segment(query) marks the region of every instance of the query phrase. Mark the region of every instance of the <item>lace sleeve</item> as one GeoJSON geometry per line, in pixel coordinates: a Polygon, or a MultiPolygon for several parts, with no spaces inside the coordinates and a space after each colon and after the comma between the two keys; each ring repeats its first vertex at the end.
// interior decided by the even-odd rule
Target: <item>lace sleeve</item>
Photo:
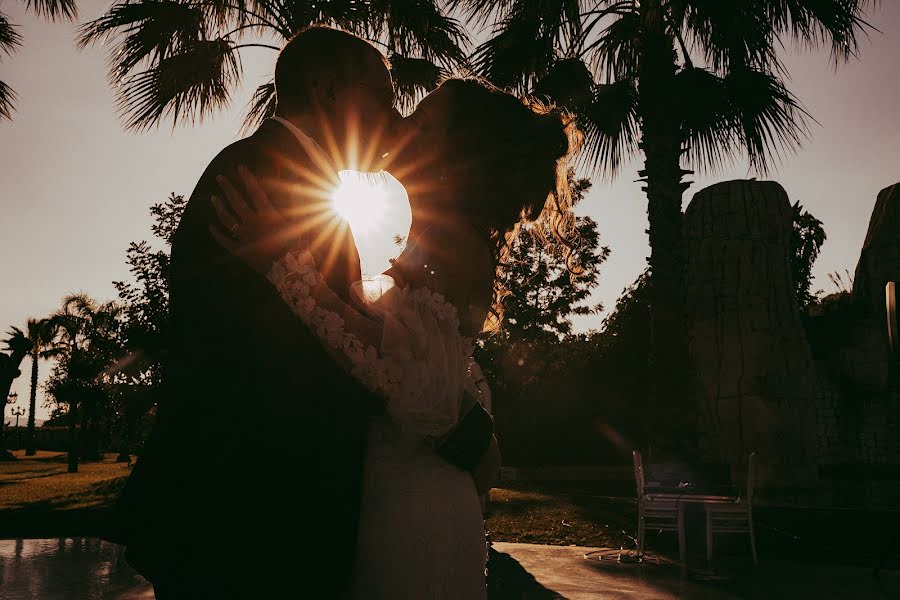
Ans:
{"type": "Polygon", "coordinates": [[[287,305],[318,337],[336,360],[369,389],[385,396],[388,415],[400,427],[422,437],[438,437],[450,430],[458,421],[460,403],[467,379],[472,342],[460,335],[455,308],[441,296],[425,288],[411,289],[397,288],[366,304],[369,316],[362,315],[335,295],[325,284],[310,252],[292,252],[275,263],[267,276],[287,305]],[[363,330],[377,324],[377,333],[363,330]]]}
{"type": "Polygon", "coordinates": [[[289,308],[323,343],[332,355],[344,367],[372,391],[379,391],[387,395],[395,378],[389,363],[380,357],[373,340],[366,342],[355,331],[348,331],[346,319],[341,314],[356,313],[355,309],[343,302],[327,287],[321,274],[316,270],[314,257],[307,251],[289,253],[274,263],[267,276],[289,308]],[[343,310],[331,310],[325,306],[334,308],[337,303],[343,304],[343,310]]]}

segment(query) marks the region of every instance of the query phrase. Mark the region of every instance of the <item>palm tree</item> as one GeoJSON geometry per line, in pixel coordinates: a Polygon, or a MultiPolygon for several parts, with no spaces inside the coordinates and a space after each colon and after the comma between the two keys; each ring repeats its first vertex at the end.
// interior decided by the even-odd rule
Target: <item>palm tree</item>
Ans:
{"type": "MultiPolygon", "coordinates": [[[[51,20],[63,19],[72,20],[77,16],[77,10],[74,0],[26,0],[26,7],[38,16],[51,20]]],[[[15,24],[10,23],[6,15],[0,11],[0,55],[5,54],[9,57],[22,43],[22,36],[17,32],[15,24]]],[[[18,97],[14,90],[6,83],[0,80],[0,120],[10,120],[18,97]]]]}
{"type": "Polygon", "coordinates": [[[690,184],[683,179],[694,170],[715,170],[744,155],[753,169],[762,173],[785,154],[798,148],[806,134],[809,115],[783,83],[788,74],[776,51],[791,43],[807,49],[829,45],[836,65],[856,55],[864,14],[877,0],[600,0],[588,3],[577,0],[452,0],[478,26],[492,25],[492,37],[475,49],[471,60],[479,73],[501,86],[544,97],[573,111],[585,134],[584,164],[609,177],[642,151],[645,167],[639,172],[648,203],[653,344],[652,354],[661,372],[660,385],[669,389],[684,363],[683,287],[682,194],[690,184]]]}
{"type": "Polygon", "coordinates": [[[10,392],[11,386],[14,380],[21,374],[19,368],[20,364],[28,354],[30,347],[30,343],[20,331],[13,329],[4,341],[8,354],[4,353],[0,353],[0,401],[5,401],[10,392]]]}
{"type": "MultiPolygon", "coordinates": [[[[231,93],[242,78],[240,52],[254,47],[278,51],[283,42],[305,27],[315,24],[334,25],[360,35],[382,48],[391,61],[400,105],[407,108],[423,93],[434,88],[444,75],[464,61],[467,36],[460,22],[448,16],[436,0],[401,2],[394,0],[328,0],[312,3],[301,0],[256,0],[252,2],[219,0],[121,0],[111,6],[105,14],[79,28],[78,44],[81,48],[94,43],[109,43],[109,82],[115,87],[118,107],[128,129],[141,130],[158,124],[166,116],[177,122],[192,124],[229,103],[231,93]]],[[[272,115],[275,105],[274,81],[257,87],[244,124],[249,127],[272,115]]]]}
{"type": "Polygon", "coordinates": [[[27,356],[30,345],[23,336],[11,331],[9,336],[5,341],[7,353],[0,352],[0,405],[3,409],[0,415],[0,460],[10,460],[15,457],[5,449],[5,410],[13,381],[22,373],[19,368],[25,356],[27,356]]]}
{"type": "Polygon", "coordinates": [[[91,432],[96,428],[96,423],[91,423],[97,408],[106,396],[106,388],[112,381],[113,371],[112,367],[121,354],[118,336],[123,307],[114,302],[99,303],[82,293],[65,296],[61,310],[52,317],[60,332],[60,345],[65,349],[60,376],[53,378],[49,390],[58,400],[67,404],[69,416],[69,436],[68,473],[77,472],[79,458],[89,459],[97,452],[91,432]],[[80,437],[77,428],[81,406],[80,425],[80,437]]]}
{"type": "Polygon", "coordinates": [[[31,371],[31,385],[26,440],[26,456],[32,456],[36,454],[34,434],[35,428],[36,395],[38,382],[38,367],[40,360],[56,357],[60,354],[60,348],[57,342],[59,329],[57,324],[53,319],[46,318],[42,319],[27,319],[25,331],[12,327],[10,339],[25,340],[28,344],[27,354],[31,357],[32,364],[31,371]]]}

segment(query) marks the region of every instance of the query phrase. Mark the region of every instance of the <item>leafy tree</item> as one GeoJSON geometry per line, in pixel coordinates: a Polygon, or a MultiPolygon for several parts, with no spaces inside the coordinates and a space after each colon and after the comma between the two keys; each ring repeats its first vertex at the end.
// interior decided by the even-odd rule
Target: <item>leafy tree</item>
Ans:
{"type": "Polygon", "coordinates": [[[163,381],[162,365],[168,348],[169,289],[168,278],[171,240],[187,202],[186,197],[172,193],[165,202],[153,205],[150,210],[154,220],[151,230],[155,237],[164,244],[164,249],[157,249],[146,241],[130,243],[127,253],[127,262],[134,280],[130,282],[113,282],[124,309],[124,320],[121,330],[121,336],[128,358],[120,374],[119,412],[122,416],[121,443],[118,460],[124,462],[129,460],[137,423],[156,402],[156,393],[163,381]]]}
{"type": "MultiPolygon", "coordinates": [[[[59,19],[74,20],[77,15],[77,10],[74,0],[25,0],[26,7],[36,15],[54,21],[59,19]]],[[[14,24],[10,23],[6,15],[0,10],[0,55],[5,54],[9,57],[22,43],[22,38],[14,24]]],[[[18,97],[15,91],[6,83],[0,80],[0,120],[10,120],[15,107],[15,103],[18,97]]]]}
{"type": "MultiPolygon", "coordinates": [[[[603,310],[601,305],[583,304],[597,285],[600,265],[607,259],[610,251],[608,247],[599,247],[599,235],[596,222],[588,216],[576,217],[574,241],[575,245],[570,251],[565,245],[555,240],[549,220],[542,219],[524,228],[509,248],[508,260],[500,266],[499,280],[506,292],[503,302],[503,334],[507,339],[518,340],[551,336],[556,339],[571,334],[572,316],[593,314],[603,310]]],[[[592,185],[587,179],[576,179],[570,172],[570,184],[574,206],[582,201],[592,185]]]]}
{"type": "Polygon", "coordinates": [[[186,197],[172,193],[165,202],[153,205],[150,210],[155,222],[150,229],[157,239],[163,242],[165,249],[155,249],[148,241],[131,242],[126,254],[126,260],[134,281],[118,281],[113,283],[125,312],[125,319],[122,330],[124,343],[131,354],[128,372],[137,379],[152,385],[159,385],[162,376],[160,366],[167,348],[167,325],[169,309],[168,273],[170,262],[169,246],[187,202],[186,197]]]}
{"type": "Polygon", "coordinates": [[[817,295],[811,292],[812,278],[812,268],[826,239],[826,234],[822,222],[807,211],[797,202],[792,206],[793,220],[791,239],[791,270],[798,306],[804,311],[817,300],[817,295]]]}
{"type": "MultiPolygon", "coordinates": [[[[440,3],[433,0],[401,2],[394,0],[373,0],[365,2],[333,0],[311,3],[300,0],[267,0],[228,2],[221,0],[124,0],[114,3],[105,14],[80,28],[79,45],[83,47],[97,42],[110,44],[110,82],[115,86],[118,106],[128,129],[140,130],[157,124],[167,115],[177,122],[192,123],[227,105],[242,76],[240,52],[251,47],[275,50],[297,32],[313,24],[331,24],[370,40],[384,51],[392,64],[399,104],[408,107],[421,94],[434,88],[445,74],[464,62],[467,34],[459,22],[448,15],[440,3]]],[[[247,114],[247,127],[271,115],[276,105],[273,80],[258,87],[247,114]]]]}
{"type": "Polygon", "coordinates": [[[11,328],[10,336],[7,340],[7,344],[14,340],[23,345],[27,342],[28,346],[27,354],[31,359],[32,363],[31,374],[31,382],[26,439],[26,456],[32,456],[36,454],[34,435],[35,425],[36,395],[38,383],[38,365],[41,360],[53,358],[60,355],[61,349],[58,343],[59,329],[58,323],[52,317],[42,319],[28,319],[24,331],[15,327],[11,328]]]}
{"type": "Polygon", "coordinates": [[[828,45],[836,65],[856,55],[864,14],[874,0],[651,0],[601,0],[589,4],[572,0],[457,0],[453,3],[478,25],[491,25],[492,37],[478,47],[471,60],[479,73],[498,85],[547,97],[575,112],[586,137],[584,161],[598,172],[613,176],[624,163],[642,152],[645,167],[639,172],[647,198],[650,242],[652,347],[659,390],[675,396],[685,395],[684,301],[682,219],[682,194],[689,184],[683,180],[688,168],[715,169],[743,154],[754,169],[763,173],[776,159],[800,146],[806,131],[808,114],[784,84],[787,71],[777,52],[792,42],[809,49],[828,45]]]}
{"type": "MultiPolygon", "coordinates": [[[[498,434],[507,457],[522,464],[554,460],[575,461],[578,448],[596,449],[588,440],[594,438],[590,424],[597,407],[592,397],[584,395],[584,368],[589,343],[582,337],[572,334],[572,316],[592,314],[601,310],[601,305],[586,303],[598,284],[599,268],[609,255],[609,248],[600,246],[596,222],[588,217],[577,217],[572,251],[554,238],[548,220],[540,220],[522,229],[509,248],[507,260],[498,269],[499,281],[504,289],[502,327],[482,340],[475,354],[491,387],[498,434]],[[572,418],[578,419],[584,427],[572,425],[572,418]],[[539,438],[543,441],[536,449],[533,441],[539,438]]],[[[590,188],[589,180],[575,178],[571,172],[569,181],[575,206],[582,200],[590,188]]]]}

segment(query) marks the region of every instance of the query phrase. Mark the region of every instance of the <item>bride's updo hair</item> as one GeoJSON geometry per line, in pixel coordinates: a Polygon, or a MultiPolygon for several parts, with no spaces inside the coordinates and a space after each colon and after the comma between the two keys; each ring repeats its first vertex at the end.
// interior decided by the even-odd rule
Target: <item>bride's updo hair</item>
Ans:
{"type": "MultiPolygon", "coordinates": [[[[535,101],[522,100],[477,79],[449,79],[440,86],[438,93],[452,94],[451,113],[448,117],[448,135],[443,152],[454,183],[454,195],[463,204],[460,208],[497,243],[498,270],[507,257],[509,246],[516,240],[521,224],[544,218],[555,240],[570,249],[574,246],[575,220],[572,211],[572,197],[568,179],[569,159],[578,148],[581,139],[572,117],[564,112],[535,101]]],[[[498,286],[489,326],[495,328],[502,318],[502,300],[505,290],[498,286]]]]}
{"type": "Polygon", "coordinates": [[[567,177],[568,158],[578,147],[579,135],[570,117],[563,112],[533,101],[525,101],[477,79],[449,79],[440,86],[439,93],[452,94],[453,114],[447,115],[449,134],[443,156],[453,173],[458,197],[467,203],[462,208],[482,225],[501,235],[515,228],[517,223],[536,219],[546,210],[545,216],[555,215],[554,230],[565,238],[571,201],[567,177]]]}

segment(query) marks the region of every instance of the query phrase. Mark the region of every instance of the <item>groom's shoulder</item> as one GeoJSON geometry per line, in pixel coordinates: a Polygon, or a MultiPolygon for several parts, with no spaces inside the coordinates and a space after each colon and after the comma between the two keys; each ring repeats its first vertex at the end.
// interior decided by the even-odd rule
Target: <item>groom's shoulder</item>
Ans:
{"type": "Polygon", "coordinates": [[[273,136],[260,127],[253,134],[232,143],[221,150],[209,163],[198,185],[202,183],[205,178],[221,174],[223,169],[235,168],[238,164],[253,163],[258,161],[258,156],[270,152],[269,148],[273,143],[273,136]]]}
{"type": "Polygon", "coordinates": [[[306,171],[305,167],[312,163],[304,152],[298,152],[297,142],[285,129],[269,120],[261,124],[259,128],[250,135],[234,142],[224,148],[211,160],[195,188],[195,192],[206,186],[218,187],[214,180],[217,175],[236,175],[237,165],[243,165],[250,169],[264,185],[267,179],[293,177],[306,171]]]}
{"type": "MultiPolygon", "coordinates": [[[[189,226],[194,220],[207,221],[213,214],[209,200],[212,195],[216,194],[219,186],[215,178],[220,175],[235,179],[238,165],[247,166],[263,183],[275,173],[283,169],[274,158],[285,154],[287,148],[275,129],[264,123],[252,134],[230,144],[217,153],[209,162],[195,185],[182,220],[182,225],[189,226]]],[[[298,158],[292,157],[295,163],[298,158]]]]}

